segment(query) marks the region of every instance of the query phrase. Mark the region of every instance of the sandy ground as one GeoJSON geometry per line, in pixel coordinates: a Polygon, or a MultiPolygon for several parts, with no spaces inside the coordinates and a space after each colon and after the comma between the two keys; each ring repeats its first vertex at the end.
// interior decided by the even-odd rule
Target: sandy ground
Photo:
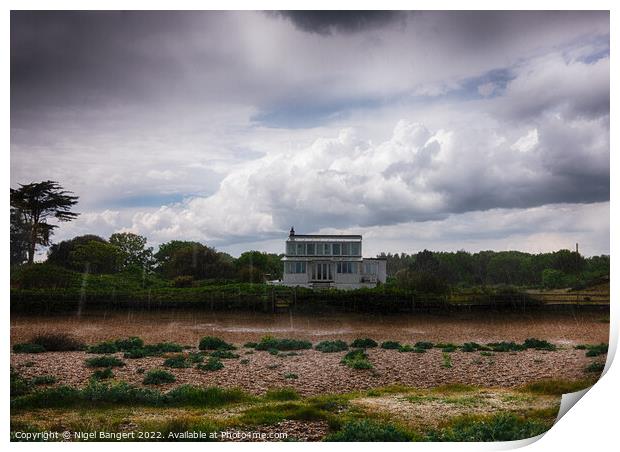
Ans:
{"type": "MultiPolygon", "coordinates": [[[[209,386],[238,387],[255,394],[261,394],[272,388],[293,387],[302,395],[313,395],[325,393],[341,393],[396,384],[424,388],[450,383],[460,383],[493,387],[515,387],[541,379],[552,378],[573,380],[593,376],[584,372],[585,367],[594,360],[585,356],[585,351],[564,347],[554,352],[528,350],[516,353],[496,353],[492,356],[482,356],[478,353],[455,352],[450,354],[453,367],[445,369],[441,350],[433,349],[425,353],[401,353],[394,350],[372,349],[368,351],[374,370],[353,370],[339,363],[344,353],[323,353],[313,350],[304,350],[297,356],[275,356],[263,351],[245,354],[249,349],[239,349],[240,358],[223,360],[224,368],[215,372],[206,372],[194,368],[176,369],[167,369],[176,376],[176,383],[159,386],[163,390],[182,384],[209,386]],[[296,379],[286,378],[287,373],[297,375],[296,379]],[[242,364],[243,359],[249,360],[248,364],[242,364]]],[[[94,355],[83,352],[49,352],[38,354],[11,354],[11,365],[26,378],[46,374],[55,375],[60,383],[83,387],[94,370],[85,366],[85,359],[94,355]]],[[[144,376],[137,369],[163,368],[164,357],[150,357],[141,359],[125,359],[126,366],[114,369],[115,378],[140,386],[144,376]]]]}
{"type": "Polygon", "coordinates": [[[88,312],[80,316],[68,314],[53,316],[11,316],[11,343],[26,342],[37,332],[60,331],[72,334],[87,343],[138,335],[148,343],[171,341],[195,346],[201,337],[208,335],[218,336],[230,342],[242,344],[248,341],[258,341],[263,335],[309,339],[313,342],[337,339],[349,341],[358,337],[370,337],[378,341],[393,340],[409,343],[423,340],[461,343],[471,341],[482,343],[498,341],[522,341],[529,337],[544,339],[557,344],[574,345],[582,343],[609,342],[609,323],[601,320],[608,314],[604,312],[538,312],[530,314],[504,313],[499,314],[471,313],[436,315],[420,314],[384,315],[352,314],[308,315],[283,313],[275,314],[244,312],[214,312],[179,310],[145,311],[100,311],[88,312]]]}

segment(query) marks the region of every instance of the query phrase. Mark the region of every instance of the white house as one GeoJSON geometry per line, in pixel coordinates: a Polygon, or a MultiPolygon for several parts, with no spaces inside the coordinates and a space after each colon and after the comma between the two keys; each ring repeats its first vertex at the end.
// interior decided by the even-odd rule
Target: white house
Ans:
{"type": "Polygon", "coordinates": [[[386,260],[379,258],[362,258],[362,235],[299,235],[291,228],[290,234],[286,242],[285,255],[282,260],[284,265],[282,285],[299,286],[313,288],[326,288],[353,289],[365,287],[375,287],[379,282],[385,283],[387,274],[386,269],[386,260]]]}

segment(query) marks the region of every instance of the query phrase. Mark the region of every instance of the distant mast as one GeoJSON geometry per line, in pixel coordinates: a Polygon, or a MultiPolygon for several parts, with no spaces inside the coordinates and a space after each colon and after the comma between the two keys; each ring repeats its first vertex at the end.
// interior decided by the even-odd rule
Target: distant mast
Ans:
{"type": "Polygon", "coordinates": [[[579,254],[579,246],[577,242],[576,245],[576,253],[579,254]]]}

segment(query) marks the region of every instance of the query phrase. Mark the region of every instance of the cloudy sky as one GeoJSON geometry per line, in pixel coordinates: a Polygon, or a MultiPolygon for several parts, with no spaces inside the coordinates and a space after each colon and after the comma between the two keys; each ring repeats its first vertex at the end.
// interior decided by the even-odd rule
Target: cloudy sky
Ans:
{"type": "Polygon", "coordinates": [[[11,186],[52,178],[79,195],[79,219],[58,228],[55,241],[90,232],[107,237],[115,231],[130,231],[147,236],[152,246],[173,239],[197,240],[236,255],[248,249],[280,252],[291,225],[300,233],[364,233],[366,255],[387,251],[514,249],[538,252],[574,247],[576,241],[585,255],[609,253],[609,14],[605,12],[290,12],[13,12],[11,16],[11,186]]]}

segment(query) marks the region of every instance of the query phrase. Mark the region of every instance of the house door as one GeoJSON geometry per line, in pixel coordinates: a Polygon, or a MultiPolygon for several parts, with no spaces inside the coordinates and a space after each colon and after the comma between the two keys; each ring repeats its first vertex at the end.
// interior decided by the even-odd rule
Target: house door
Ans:
{"type": "Polygon", "coordinates": [[[315,268],[314,275],[316,280],[323,281],[329,281],[333,280],[332,273],[332,265],[328,263],[315,263],[315,268]]]}

